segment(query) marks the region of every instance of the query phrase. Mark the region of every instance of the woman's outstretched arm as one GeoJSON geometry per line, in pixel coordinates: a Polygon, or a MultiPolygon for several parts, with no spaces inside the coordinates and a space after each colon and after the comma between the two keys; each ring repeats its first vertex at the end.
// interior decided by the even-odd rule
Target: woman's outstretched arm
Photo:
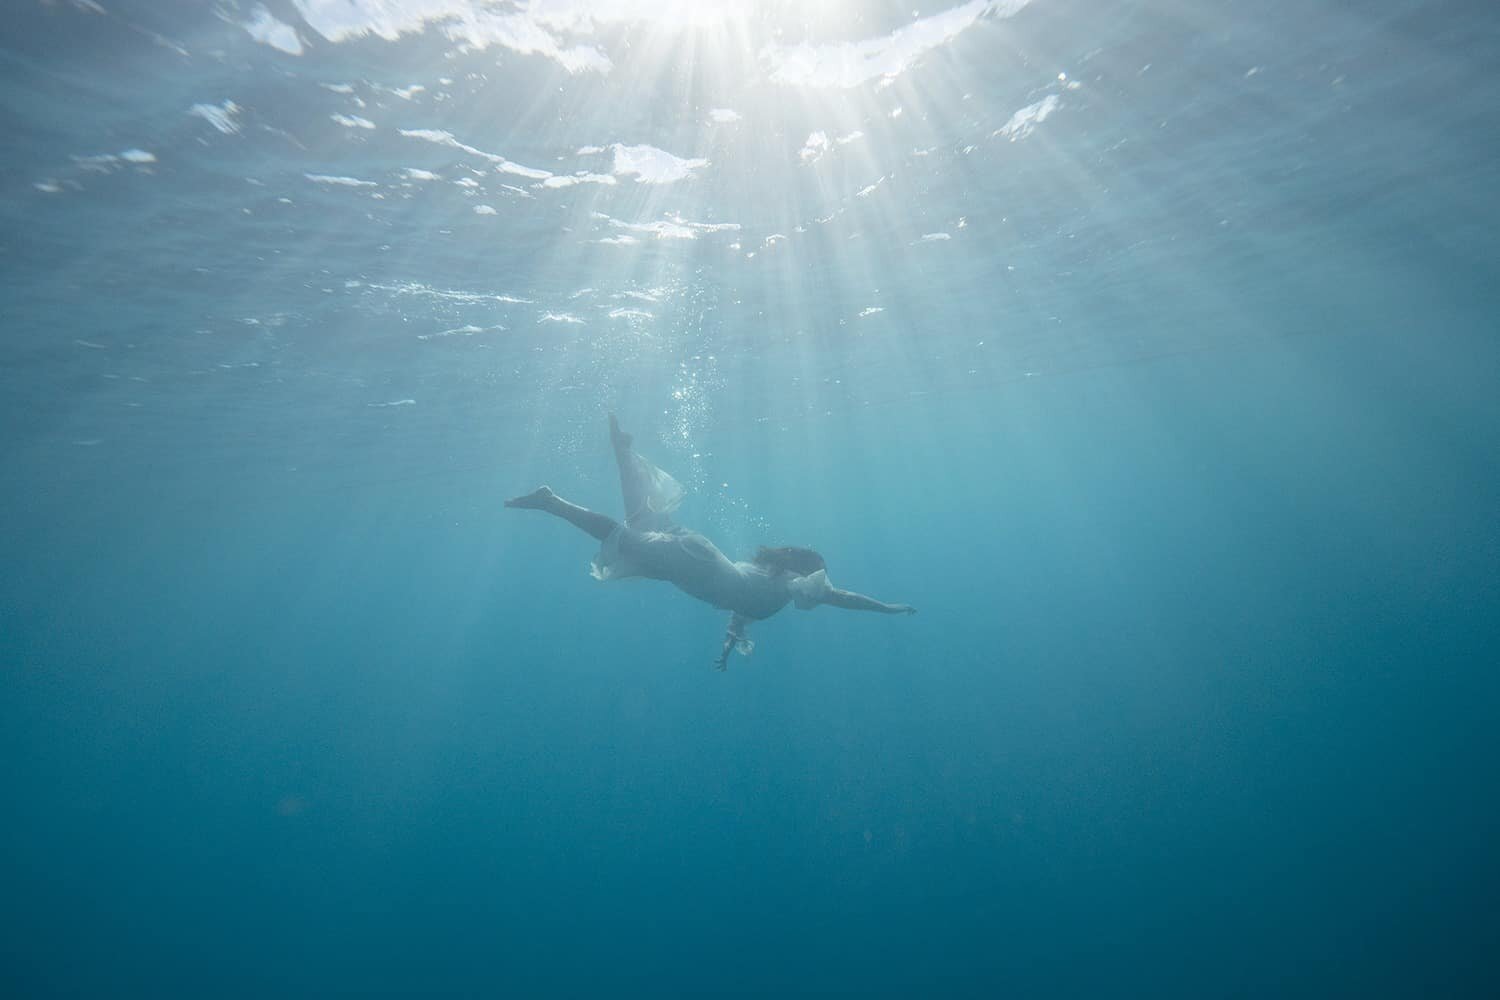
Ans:
{"type": "Polygon", "coordinates": [[[836,588],[832,588],[822,599],[821,603],[849,610],[871,611],[889,614],[915,614],[916,608],[903,604],[889,604],[861,594],[836,588]]]}

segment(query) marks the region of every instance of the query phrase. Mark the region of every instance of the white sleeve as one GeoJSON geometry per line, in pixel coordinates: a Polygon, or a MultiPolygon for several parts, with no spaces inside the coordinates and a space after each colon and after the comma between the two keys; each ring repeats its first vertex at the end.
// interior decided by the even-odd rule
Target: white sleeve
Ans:
{"type": "Polygon", "coordinates": [[[833,589],[825,570],[819,570],[811,574],[794,578],[787,584],[799,609],[810,609],[823,602],[833,589]]]}

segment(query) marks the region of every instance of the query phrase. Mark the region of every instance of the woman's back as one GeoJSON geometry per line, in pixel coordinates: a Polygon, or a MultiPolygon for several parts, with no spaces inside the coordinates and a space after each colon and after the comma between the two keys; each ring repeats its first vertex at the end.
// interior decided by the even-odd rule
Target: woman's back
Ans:
{"type": "Polygon", "coordinates": [[[748,562],[732,562],[705,535],[680,527],[668,532],[638,531],[621,525],[605,542],[595,563],[595,575],[602,579],[644,577],[670,582],[692,597],[759,621],[779,611],[791,599],[782,574],[748,562]]]}

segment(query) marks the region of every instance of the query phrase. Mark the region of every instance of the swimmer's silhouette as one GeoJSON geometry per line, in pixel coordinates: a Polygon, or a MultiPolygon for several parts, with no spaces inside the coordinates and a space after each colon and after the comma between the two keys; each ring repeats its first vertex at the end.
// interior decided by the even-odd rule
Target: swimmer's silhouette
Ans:
{"type": "Polygon", "coordinates": [[[602,543],[592,571],[599,580],[639,577],[668,581],[693,597],[733,613],[715,667],[726,670],[730,651],[749,652],[753,645],[744,635],[749,622],[769,618],[791,602],[806,610],[820,605],[890,614],[912,614],[916,609],[904,604],[889,604],[830,585],[823,558],[813,550],[793,547],[760,548],[751,562],[732,562],[705,536],[675,524],[671,517],[685,492],[677,481],[633,451],[631,436],[621,431],[614,416],[610,416],[610,433],[619,471],[626,515],[623,523],[566,501],[545,485],[529,494],[506,501],[505,507],[540,510],[566,520],[602,543]]]}

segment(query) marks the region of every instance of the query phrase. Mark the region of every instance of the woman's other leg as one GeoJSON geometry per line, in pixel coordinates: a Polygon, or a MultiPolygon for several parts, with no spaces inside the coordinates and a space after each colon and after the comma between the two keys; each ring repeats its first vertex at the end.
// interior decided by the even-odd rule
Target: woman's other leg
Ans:
{"type": "Polygon", "coordinates": [[[621,430],[614,415],[610,414],[609,420],[612,444],[617,463],[627,526],[642,530],[670,531],[673,526],[671,515],[683,498],[683,489],[675,479],[643,458],[633,450],[633,437],[621,430]]]}
{"type": "Polygon", "coordinates": [[[620,429],[615,415],[611,413],[609,417],[610,437],[617,464],[624,507],[625,524],[631,524],[648,510],[648,485],[632,450],[633,438],[620,429]]]}

